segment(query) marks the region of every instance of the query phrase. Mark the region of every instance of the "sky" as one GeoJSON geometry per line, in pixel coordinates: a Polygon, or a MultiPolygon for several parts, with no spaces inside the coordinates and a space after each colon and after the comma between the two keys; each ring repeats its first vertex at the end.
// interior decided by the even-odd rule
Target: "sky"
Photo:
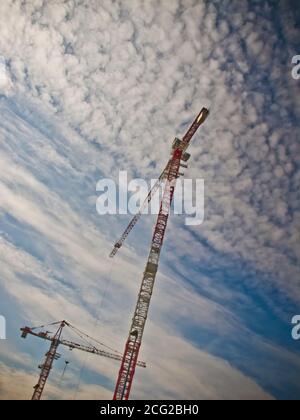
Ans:
{"type": "MultiPolygon", "coordinates": [[[[0,399],[30,399],[48,344],[34,337],[20,338],[20,327],[42,325],[64,319],[109,346],[123,352],[147,256],[155,217],[145,215],[113,261],[108,256],[114,243],[128,223],[132,215],[99,215],[96,210],[97,182],[104,178],[118,179],[119,170],[127,170],[129,178],[157,178],[167,161],[174,136],[182,136],[203,106],[210,108],[210,116],[195,136],[189,150],[191,157],[185,177],[205,181],[205,218],[201,226],[186,226],[182,214],[170,218],[140,355],[147,363],[147,369],[137,369],[131,395],[132,399],[300,399],[300,341],[291,339],[292,317],[300,312],[300,152],[299,148],[300,80],[292,77],[292,57],[299,54],[300,9],[297,1],[113,0],[2,0],[0,6],[0,313],[7,322],[6,340],[0,340],[0,399]]],[[[43,395],[43,399],[111,399],[119,367],[116,361],[61,348],[61,358],[56,361],[43,395]],[[71,361],[62,381],[61,376],[65,360],[71,361]]]]}

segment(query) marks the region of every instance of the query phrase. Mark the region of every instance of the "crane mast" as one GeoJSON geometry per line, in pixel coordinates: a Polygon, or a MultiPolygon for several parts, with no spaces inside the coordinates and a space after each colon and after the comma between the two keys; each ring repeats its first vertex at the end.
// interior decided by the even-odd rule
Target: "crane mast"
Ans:
{"type": "Polygon", "coordinates": [[[45,360],[43,364],[39,366],[41,371],[38,382],[34,387],[34,391],[31,400],[40,400],[42,394],[47,380],[53,365],[54,360],[59,357],[57,350],[60,342],[59,342],[64,326],[66,325],[64,321],[62,321],[56,333],[51,342],[49,350],[46,354],[45,360]]]}
{"type": "MultiPolygon", "coordinates": [[[[49,375],[53,365],[54,360],[58,359],[61,355],[57,352],[59,344],[67,347],[71,350],[76,349],[108,358],[119,361],[122,361],[122,356],[114,350],[114,352],[111,352],[100,349],[92,345],[86,345],[63,339],[62,334],[63,328],[66,326],[70,327],[75,332],[82,337],[83,334],[88,339],[92,338],[83,333],[66,321],[61,321],[50,324],[51,325],[59,325],[58,329],[54,335],[55,336],[50,336],[47,331],[35,332],[35,328],[25,327],[21,328],[22,333],[21,335],[23,339],[29,334],[34,336],[51,342],[49,350],[45,355],[44,363],[39,366],[41,370],[38,382],[34,387],[34,391],[31,400],[40,400],[49,375]]],[[[146,368],[146,362],[138,361],[136,366],[146,368]]]]}
{"type": "Polygon", "coordinates": [[[184,137],[182,141],[176,138],[173,143],[173,149],[171,157],[167,165],[167,171],[164,191],[151,243],[149,255],[143,275],[141,286],[138,295],[137,303],[135,309],[119,372],[113,398],[115,400],[128,400],[132,384],[144,330],[149,308],[159,262],[159,258],[163,243],[177,179],[180,175],[179,170],[180,166],[186,167],[182,161],[186,162],[190,156],[185,152],[188,146],[190,141],[200,125],[204,122],[209,112],[205,107],[200,112],[184,137]]]}

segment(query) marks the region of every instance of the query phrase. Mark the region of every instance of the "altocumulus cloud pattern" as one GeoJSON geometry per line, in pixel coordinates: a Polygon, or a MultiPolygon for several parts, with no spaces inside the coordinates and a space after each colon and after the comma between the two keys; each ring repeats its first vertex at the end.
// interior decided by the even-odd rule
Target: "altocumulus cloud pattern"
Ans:
{"type": "MultiPolygon", "coordinates": [[[[0,313],[6,317],[7,339],[0,342],[0,398],[29,398],[38,373],[37,367],[46,349],[45,344],[19,338],[19,327],[65,319],[122,351],[146,258],[153,220],[149,215],[137,229],[113,266],[106,256],[130,216],[99,216],[96,212],[96,183],[102,176],[117,179],[119,170],[127,170],[131,177],[156,178],[168,157],[170,144],[175,134],[182,135],[201,106],[210,107],[210,116],[191,146],[192,157],[187,176],[205,179],[205,222],[199,227],[185,227],[180,215],[171,218],[141,354],[150,367],[136,374],[132,398],[171,398],[220,399],[238,398],[300,398],[300,342],[291,339],[291,318],[300,312],[300,253],[299,154],[300,82],[292,78],[292,56],[299,54],[299,7],[296,1],[271,1],[127,0],[123,1],[67,0],[0,1],[0,193],[0,313]]],[[[64,361],[57,361],[43,398],[111,398],[119,366],[110,360],[98,360],[75,353],[67,356],[73,362],[60,389],[57,385],[64,361]]]]}

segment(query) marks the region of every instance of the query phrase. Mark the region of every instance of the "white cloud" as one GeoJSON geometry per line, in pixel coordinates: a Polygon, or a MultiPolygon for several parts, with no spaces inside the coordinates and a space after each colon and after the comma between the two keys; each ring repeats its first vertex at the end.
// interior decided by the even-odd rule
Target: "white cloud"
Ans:
{"type": "MultiPolygon", "coordinates": [[[[115,221],[108,225],[96,219],[93,205],[88,200],[95,192],[97,170],[115,177],[119,169],[128,169],[131,175],[156,176],[168,157],[171,141],[175,134],[182,135],[181,122],[188,123],[203,105],[211,107],[211,115],[191,147],[193,156],[187,175],[206,179],[206,219],[200,231],[189,232],[172,219],[168,235],[177,256],[166,255],[167,262],[174,260],[179,272],[183,271],[185,258],[219,264],[195,238],[203,237],[215,251],[249,264],[266,275],[267,281],[258,280],[253,286],[263,295],[269,284],[293,302],[299,303],[299,221],[296,198],[291,198],[289,182],[299,183],[299,175],[293,173],[299,165],[296,136],[291,127],[290,113],[297,115],[299,108],[293,82],[281,63],[281,51],[276,45],[276,36],[272,22],[246,10],[246,3],[239,4],[240,13],[228,13],[219,21],[215,5],[191,1],[156,2],[127,0],[121,2],[101,1],[84,2],[74,6],[74,2],[8,1],[0,2],[0,54],[6,59],[0,70],[11,98],[23,109],[24,115],[1,101],[1,189],[0,202],[2,214],[7,213],[30,232],[47,254],[43,263],[24,249],[11,245],[9,235],[1,241],[2,285],[19,303],[26,296],[25,314],[32,320],[57,315],[74,318],[88,328],[107,279],[111,276],[115,301],[106,304],[114,311],[123,308],[122,316],[114,313],[105,330],[107,337],[122,346],[124,341],[116,338],[117,332],[123,336],[127,328],[127,318],[138,288],[136,280],[142,271],[142,260],[136,263],[136,248],[124,248],[124,258],[111,274],[106,257],[111,244],[121,229],[115,221]],[[254,61],[266,71],[274,86],[274,99],[259,71],[251,71],[254,61]],[[20,273],[36,276],[42,284],[24,282],[20,273]],[[66,175],[75,182],[71,191],[62,191],[66,175]],[[69,289],[59,284],[65,275],[71,282],[69,289]],[[89,205],[89,218],[83,207],[89,205]],[[115,321],[121,324],[112,330],[115,321]],[[42,117],[37,121],[37,109],[42,117]]],[[[169,349],[179,340],[181,345],[201,360],[209,359],[210,367],[224,369],[224,378],[230,376],[236,395],[265,395],[245,378],[220,361],[189,346],[177,337],[169,337],[169,349]]],[[[236,319],[227,311],[198,296],[193,297],[183,288],[184,305],[199,307],[199,312],[190,314],[205,318],[211,329],[218,329],[213,316],[223,313],[226,321],[220,327],[236,328],[236,319]]],[[[217,380],[208,389],[194,381],[203,397],[222,397],[221,388],[215,386],[217,380]]],[[[295,31],[284,22],[284,32],[289,39],[294,39],[295,31]]],[[[177,393],[191,393],[186,380],[177,393]]],[[[171,302],[176,306],[181,297],[174,295],[171,302]]],[[[213,296],[219,296],[220,290],[216,285],[213,296]]],[[[200,373],[207,375],[201,366],[200,373]]]]}
{"type": "Polygon", "coordinates": [[[7,68],[5,58],[0,56],[0,92],[5,94],[9,94],[10,90],[12,86],[12,84],[7,68]]]}

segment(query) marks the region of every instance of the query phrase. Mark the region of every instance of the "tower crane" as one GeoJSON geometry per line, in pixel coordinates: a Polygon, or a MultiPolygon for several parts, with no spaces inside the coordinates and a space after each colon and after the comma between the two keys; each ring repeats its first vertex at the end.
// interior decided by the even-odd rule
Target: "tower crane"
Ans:
{"type": "Polygon", "coordinates": [[[206,107],[202,109],[182,139],[175,138],[172,147],[171,156],[164,170],[156,183],[146,198],[140,210],[131,221],[119,240],[115,244],[110,256],[114,257],[133,228],[141,216],[143,208],[148,204],[162,182],[165,181],[165,186],[155,227],[151,243],[149,255],[143,275],[142,281],[128,337],[126,343],[113,397],[114,400],[128,400],[138,359],[138,357],[153,290],[156,275],[158,268],[159,258],[162,247],[175,188],[177,177],[184,175],[179,172],[180,167],[188,168],[186,163],[191,156],[186,151],[192,138],[201,124],[203,124],[210,112],[206,107]]]}
{"type": "MultiPolygon", "coordinates": [[[[26,338],[28,334],[51,342],[50,347],[45,356],[44,364],[38,365],[41,370],[38,382],[34,387],[34,391],[31,400],[40,400],[54,361],[60,358],[60,355],[57,351],[60,344],[67,347],[71,350],[76,349],[101,356],[115,360],[120,361],[123,359],[120,353],[92,338],[75,327],[68,322],[64,320],[62,321],[56,322],[38,327],[24,327],[20,329],[22,332],[21,337],[26,338]],[[62,334],[63,328],[66,326],[70,328],[83,339],[88,342],[88,345],[81,344],[63,339],[62,334]],[[49,335],[49,331],[35,331],[48,326],[54,326],[58,324],[58,329],[54,335],[49,335]],[[90,343],[91,340],[109,349],[110,351],[103,350],[96,347],[90,343]]],[[[140,361],[136,364],[141,367],[146,367],[146,363],[140,361]]]]}

